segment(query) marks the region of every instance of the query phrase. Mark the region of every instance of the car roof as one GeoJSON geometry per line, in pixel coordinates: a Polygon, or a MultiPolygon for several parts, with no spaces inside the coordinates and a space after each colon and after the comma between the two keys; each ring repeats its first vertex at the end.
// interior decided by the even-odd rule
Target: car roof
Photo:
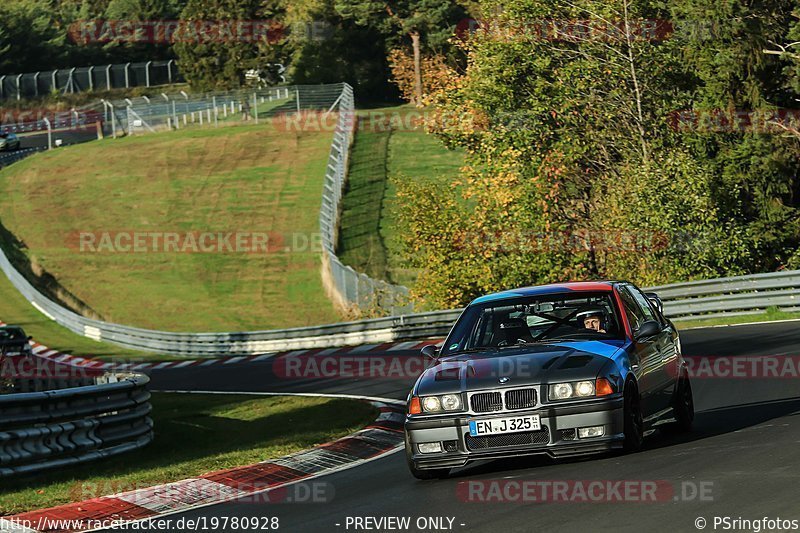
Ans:
{"type": "Polygon", "coordinates": [[[574,292],[612,292],[614,285],[619,282],[613,281],[575,281],[535,286],[523,287],[494,293],[482,296],[474,300],[470,304],[482,303],[512,298],[574,292]]]}

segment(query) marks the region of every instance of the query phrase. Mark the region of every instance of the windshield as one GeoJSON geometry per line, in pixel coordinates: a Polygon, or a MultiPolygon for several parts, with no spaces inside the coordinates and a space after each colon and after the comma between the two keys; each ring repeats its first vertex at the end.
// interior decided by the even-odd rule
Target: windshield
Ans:
{"type": "Polygon", "coordinates": [[[472,305],[463,313],[444,345],[442,355],[448,355],[465,351],[525,346],[531,344],[570,340],[602,340],[623,338],[621,323],[611,292],[597,293],[573,292],[506,299],[472,305]]]}

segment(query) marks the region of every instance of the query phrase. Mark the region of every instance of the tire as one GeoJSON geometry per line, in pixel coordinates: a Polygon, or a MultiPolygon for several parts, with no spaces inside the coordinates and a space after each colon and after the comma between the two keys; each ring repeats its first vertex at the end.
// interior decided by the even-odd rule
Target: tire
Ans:
{"type": "Polygon", "coordinates": [[[406,435],[405,446],[405,451],[408,467],[411,475],[420,480],[429,480],[446,478],[450,472],[450,468],[424,469],[417,468],[411,457],[411,443],[406,435]]]}
{"type": "Polygon", "coordinates": [[[641,409],[641,399],[637,387],[631,383],[626,388],[624,398],[624,437],[623,450],[627,453],[634,453],[638,451],[642,448],[644,437],[644,424],[641,409]]]}
{"type": "Polygon", "coordinates": [[[675,431],[684,433],[691,431],[694,418],[694,410],[693,395],[690,381],[687,374],[683,374],[677,385],[673,402],[673,409],[676,422],[674,425],[675,431]]]}

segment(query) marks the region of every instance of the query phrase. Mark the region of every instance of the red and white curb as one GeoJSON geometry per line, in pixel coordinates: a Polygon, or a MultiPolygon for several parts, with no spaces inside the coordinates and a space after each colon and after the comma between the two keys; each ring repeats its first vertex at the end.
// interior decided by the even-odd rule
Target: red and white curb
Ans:
{"type": "Polygon", "coordinates": [[[112,524],[148,520],[203,507],[264,494],[279,488],[357,466],[403,448],[403,425],[405,408],[403,403],[390,400],[372,401],[380,409],[380,415],[371,425],[347,437],[281,458],[211,473],[173,483],[96,498],[81,502],[0,518],[0,532],[25,533],[88,531],[107,527],[112,524]]]}

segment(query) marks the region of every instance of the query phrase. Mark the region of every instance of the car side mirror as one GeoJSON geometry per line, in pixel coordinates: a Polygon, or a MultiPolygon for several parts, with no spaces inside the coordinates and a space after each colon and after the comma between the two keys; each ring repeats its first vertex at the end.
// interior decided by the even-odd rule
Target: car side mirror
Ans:
{"type": "Polygon", "coordinates": [[[663,314],[663,303],[661,299],[657,294],[653,292],[645,293],[645,295],[652,304],[657,308],[659,312],[663,314]]]}
{"type": "Polygon", "coordinates": [[[437,345],[425,345],[421,350],[421,354],[429,358],[434,359],[438,356],[440,349],[437,345]]]}
{"type": "Polygon", "coordinates": [[[634,335],[636,341],[644,340],[654,336],[661,332],[661,325],[656,321],[651,320],[643,323],[639,328],[634,335]]]}

